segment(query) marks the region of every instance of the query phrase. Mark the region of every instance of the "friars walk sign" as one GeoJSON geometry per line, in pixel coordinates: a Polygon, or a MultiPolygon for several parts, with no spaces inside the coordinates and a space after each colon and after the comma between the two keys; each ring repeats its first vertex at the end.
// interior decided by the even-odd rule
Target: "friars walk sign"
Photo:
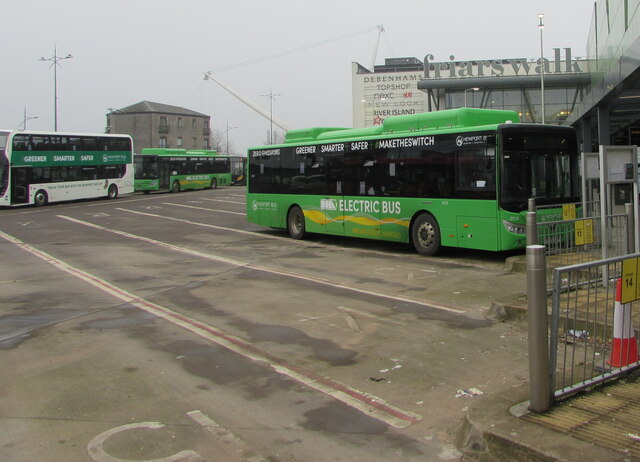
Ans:
{"type": "Polygon", "coordinates": [[[424,79],[479,77],[498,77],[506,75],[516,76],[540,74],[544,65],[544,74],[551,74],[582,73],[583,71],[580,67],[580,62],[572,58],[571,48],[564,48],[565,55],[563,60],[560,48],[554,48],[554,60],[545,59],[529,60],[527,58],[482,60],[456,61],[452,54],[448,62],[433,62],[434,56],[428,53],[424,59],[424,79]]]}

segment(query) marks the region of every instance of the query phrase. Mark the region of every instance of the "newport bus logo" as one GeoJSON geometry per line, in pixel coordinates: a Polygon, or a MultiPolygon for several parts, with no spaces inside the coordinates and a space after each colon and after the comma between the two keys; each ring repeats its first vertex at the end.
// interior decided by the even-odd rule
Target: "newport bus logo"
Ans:
{"type": "Polygon", "coordinates": [[[323,210],[337,211],[337,201],[334,199],[321,199],[320,205],[320,209],[323,210]]]}
{"type": "Polygon", "coordinates": [[[259,210],[277,210],[278,208],[278,204],[277,202],[267,201],[261,201],[253,200],[252,203],[252,210],[255,212],[259,210]]]}
{"type": "Polygon", "coordinates": [[[458,147],[476,145],[486,145],[488,137],[485,135],[481,135],[463,136],[461,135],[456,137],[456,144],[458,147]]]}

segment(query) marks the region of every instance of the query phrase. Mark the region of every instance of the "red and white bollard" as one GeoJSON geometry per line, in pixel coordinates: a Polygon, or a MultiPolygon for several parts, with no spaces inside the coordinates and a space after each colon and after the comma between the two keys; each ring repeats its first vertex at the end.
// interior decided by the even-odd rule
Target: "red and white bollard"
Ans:
{"type": "Polygon", "coordinates": [[[622,278],[617,279],[614,315],[613,342],[611,355],[607,363],[613,367],[623,367],[638,361],[638,347],[632,324],[631,311],[631,303],[625,304],[621,303],[622,297],[622,278]]]}

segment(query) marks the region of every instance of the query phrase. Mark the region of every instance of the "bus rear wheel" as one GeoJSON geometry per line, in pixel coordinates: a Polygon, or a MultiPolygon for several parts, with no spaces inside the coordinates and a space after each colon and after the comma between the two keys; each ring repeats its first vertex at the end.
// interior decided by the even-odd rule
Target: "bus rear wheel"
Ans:
{"type": "Polygon", "coordinates": [[[175,180],[172,184],[171,191],[172,193],[176,193],[180,192],[180,184],[178,180],[175,180]]]}
{"type": "Polygon", "coordinates": [[[294,239],[298,240],[303,238],[306,232],[305,225],[304,215],[302,210],[299,206],[294,206],[289,212],[287,218],[287,228],[290,236],[294,239]]]}
{"type": "Polygon", "coordinates": [[[118,188],[115,184],[111,184],[108,189],[108,196],[107,194],[108,199],[116,199],[118,196],[118,192],[119,194],[118,188]]]}
{"type": "Polygon", "coordinates": [[[414,247],[419,254],[429,256],[433,255],[440,249],[440,231],[437,222],[433,216],[424,212],[418,216],[413,223],[411,230],[411,236],[414,247]]]}
{"type": "Polygon", "coordinates": [[[34,198],[34,205],[37,206],[43,206],[47,204],[48,202],[48,196],[45,190],[38,190],[35,195],[34,198]]]}
{"type": "Polygon", "coordinates": [[[210,189],[216,189],[217,187],[217,182],[216,178],[212,178],[211,182],[210,189]]]}

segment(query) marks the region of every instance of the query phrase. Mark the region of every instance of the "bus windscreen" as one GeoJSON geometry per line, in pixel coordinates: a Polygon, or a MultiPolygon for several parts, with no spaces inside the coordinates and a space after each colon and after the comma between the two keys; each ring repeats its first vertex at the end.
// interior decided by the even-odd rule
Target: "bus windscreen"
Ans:
{"type": "Polygon", "coordinates": [[[534,127],[516,127],[502,130],[501,187],[500,204],[503,209],[515,212],[525,209],[529,198],[536,198],[537,204],[559,204],[579,200],[579,189],[577,157],[577,142],[574,131],[560,128],[552,133],[548,129],[543,133],[534,127]]]}

